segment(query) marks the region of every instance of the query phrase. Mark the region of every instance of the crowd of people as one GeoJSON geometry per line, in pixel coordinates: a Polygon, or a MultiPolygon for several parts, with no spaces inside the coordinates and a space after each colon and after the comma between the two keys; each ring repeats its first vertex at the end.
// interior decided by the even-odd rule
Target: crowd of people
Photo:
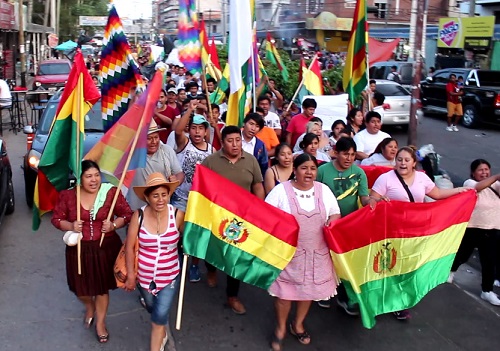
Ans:
{"type": "MultiPolygon", "coordinates": [[[[344,287],[338,281],[322,231],[324,225],[355,212],[362,206],[374,207],[381,201],[423,202],[426,196],[438,200],[472,189],[477,191],[479,200],[450,274],[451,281],[455,270],[469,258],[474,246],[480,249],[483,278],[481,298],[495,305],[500,305],[500,299],[492,290],[500,276],[498,241],[500,210],[500,174],[492,175],[489,162],[476,159],[471,166],[471,177],[461,188],[439,189],[425,172],[418,172],[418,158],[414,146],[399,146],[397,141],[382,129],[382,116],[375,110],[351,109],[345,119],[336,120],[327,133],[320,119],[314,116],[317,105],[314,99],[305,99],[300,107],[294,102],[285,101],[270,78],[261,88],[255,111],[246,116],[241,127],[226,124],[227,105],[211,103],[214,94],[218,94],[216,81],[209,79],[205,88],[201,80],[176,65],[168,75],[165,87],[161,92],[148,133],[146,168],[138,169],[133,180],[133,189],[125,197],[120,194],[111,221],[105,220],[116,188],[101,181],[98,164],[87,160],[82,163],[81,221],[77,221],[75,189],[61,191],[52,221],[55,227],[64,231],[72,230],[83,233],[81,258],[82,274],[77,273],[77,248],[68,246],[66,250],[67,277],[69,288],[85,306],[84,325],[87,329],[95,322],[97,340],[102,343],[109,340],[106,318],[110,290],[117,288],[112,267],[122,243],[115,230],[128,225],[125,250],[127,271],[125,290],[139,290],[144,306],[151,315],[151,351],[163,350],[167,338],[166,333],[170,310],[180,278],[181,244],[188,198],[197,164],[202,164],[261,199],[295,217],[299,225],[298,247],[293,258],[269,289],[269,294],[274,297],[276,324],[271,342],[272,350],[282,350],[287,331],[303,344],[311,343],[312,338],[304,323],[311,305],[316,300],[321,307],[329,308],[331,297],[337,296],[336,302],[350,315],[360,314],[356,302],[350,300],[344,287]],[[393,167],[390,171],[380,176],[370,191],[365,173],[361,167],[365,165],[393,167]],[[294,318],[290,323],[289,316],[293,302],[297,305],[294,318]]],[[[246,314],[246,307],[238,296],[240,281],[227,275],[226,286],[227,304],[236,315],[246,314]]],[[[189,258],[189,282],[196,283],[203,279],[199,259],[189,258]]],[[[216,269],[206,261],[206,284],[213,289],[218,285],[216,269]]],[[[410,311],[394,311],[395,318],[402,320],[410,319],[410,311]]],[[[375,87],[364,96],[372,99],[376,94],[375,87]]]]}

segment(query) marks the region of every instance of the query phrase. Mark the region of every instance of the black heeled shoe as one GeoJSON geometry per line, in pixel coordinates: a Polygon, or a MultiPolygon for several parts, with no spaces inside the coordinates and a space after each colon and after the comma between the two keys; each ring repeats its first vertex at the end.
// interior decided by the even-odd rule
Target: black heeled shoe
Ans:
{"type": "Polygon", "coordinates": [[[94,317],[89,317],[91,318],[84,318],[83,325],[85,329],[90,329],[90,328],[92,325],[94,321],[94,317]]]}
{"type": "Polygon", "coordinates": [[[96,329],[96,336],[99,343],[107,343],[109,338],[109,333],[108,333],[106,329],[106,332],[108,334],[103,335],[99,335],[96,329]]]}

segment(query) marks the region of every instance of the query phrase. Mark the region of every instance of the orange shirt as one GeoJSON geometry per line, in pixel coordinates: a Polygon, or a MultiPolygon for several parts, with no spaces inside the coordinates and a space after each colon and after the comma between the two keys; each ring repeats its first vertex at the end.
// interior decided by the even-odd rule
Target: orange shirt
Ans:
{"type": "Polygon", "coordinates": [[[256,137],[260,139],[265,145],[266,149],[268,152],[279,144],[279,141],[274,129],[270,128],[271,127],[264,126],[256,135],[256,137]]]}

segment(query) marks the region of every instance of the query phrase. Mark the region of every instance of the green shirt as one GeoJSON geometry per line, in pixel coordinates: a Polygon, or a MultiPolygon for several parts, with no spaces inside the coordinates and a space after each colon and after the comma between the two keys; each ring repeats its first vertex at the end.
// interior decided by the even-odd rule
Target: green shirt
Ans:
{"type": "Polygon", "coordinates": [[[367,178],[365,173],[361,168],[354,164],[345,171],[338,171],[335,167],[332,161],[319,167],[316,180],[328,186],[334,194],[337,199],[341,212],[342,217],[343,217],[359,209],[358,200],[361,196],[369,196],[367,178]]]}

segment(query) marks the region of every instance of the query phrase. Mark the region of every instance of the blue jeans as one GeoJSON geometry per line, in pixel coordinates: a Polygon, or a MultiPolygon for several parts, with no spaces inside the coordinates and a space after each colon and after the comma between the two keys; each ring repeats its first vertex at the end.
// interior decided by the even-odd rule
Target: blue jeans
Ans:
{"type": "Polygon", "coordinates": [[[180,197],[175,193],[173,193],[170,200],[171,205],[181,211],[186,212],[187,204],[187,200],[183,199],[180,197]]]}
{"type": "Polygon", "coordinates": [[[139,291],[145,302],[147,311],[151,314],[151,321],[158,325],[167,325],[169,318],[169,312],[177,290],[178,283],[180,279],[179,274],[173,281],[158,292],[157,296],[155,296],[139,285],[138,286],[139,291]]]}

